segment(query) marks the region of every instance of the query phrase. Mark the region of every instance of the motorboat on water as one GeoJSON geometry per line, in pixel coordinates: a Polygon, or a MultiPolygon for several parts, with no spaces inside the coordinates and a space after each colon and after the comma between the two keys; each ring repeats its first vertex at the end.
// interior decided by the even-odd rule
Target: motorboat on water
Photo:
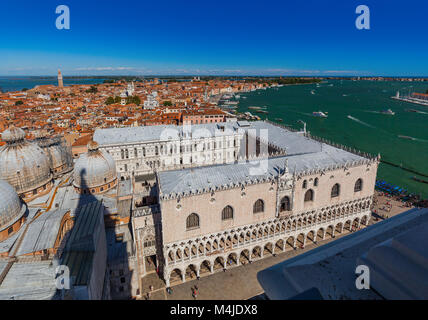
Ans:
{"type": "Polygon", "coordinates": [[[328,114],[327,116],[328,112],[325,112],[325,113],[321,111],[317,111],[319,112],[313,112],[312,115],[316,117],[327,118],[328,116],[328,114]]]}
{"type": "Polygon", "coordinates": [[[394,113],[391,109],[386,109],[388,110],[382,110],[380,113],[388,115],[395,115],[395,111],[394,113]]]}

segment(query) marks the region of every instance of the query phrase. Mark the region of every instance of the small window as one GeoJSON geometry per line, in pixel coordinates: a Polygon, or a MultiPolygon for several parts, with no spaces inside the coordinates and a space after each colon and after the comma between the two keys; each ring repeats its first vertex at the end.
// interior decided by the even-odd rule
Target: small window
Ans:
{"type": "Polygon", "coordinates": [[[282,198],[280,205],[280,212],[286,211],[290,211],[291,209],[290,200],[288,196],[286,196],[282,198]]]}
{"type": "Polygon", "coordinates": [[[12,232],[13,234],[14,229],[13,231],[13,227],[10,227],[8,230],[8,234],[9,236],[12,232]]]}
{"type": "Polygon", "coordinates": [[[257,200],[254,204],[253,209],[253,213],[257,213],[264,212],[264,201],[261,199],[257,200]]]}
{"type": "Polygon", "coordinates": [[[362,190],[362,186],[363,182],[361,178],[357,180],[354,187],[354,192],[358,192],[362,190]]]}
{"type": "Polygon", "coordinates": [[[337,197],[339,196],[340,192],[340,186],[339,184],[335,184],[332,188],[331,192],[331,196],[332,198],[337,197]]]}
{"type": "Polygon", "coordinates": [[[320,179],[316,178],[314,180],[314,186],[318,186],[318,182],[319,180],[320,179]]]}
{"type": "Polygon", "coordinates": [[[149,236],[145,239],[143,244],[144,248],[147,248],[155,246],[155,240],[154,236],[151,235],[149,236]]]}
{"type": "Polygon", "coordinates": [[[303,189],[306,189],[307,187],[307,180],[304,180],[302,186],[303,189]]]}
{"type": "Polygon", "coordinates": [[[305,193],[304,200],[306,202],[313,201],[314,195],[313,189],[312,191],[311,189],[309,190],[305,193]]]}
{"type": "Polygon", "coordinates": [[[229,220],[233,219],[234,211],[233,213],[233,208],[230,206],[226,206],[222,211],[222,220],[229,220]]]}
{"type": "Polygon", "coordinates": [[[199,228],[200,224],[199,217],[196,213],[193,213],[189,215],[186,220],[186,228],[189,229],[199,228]]]}

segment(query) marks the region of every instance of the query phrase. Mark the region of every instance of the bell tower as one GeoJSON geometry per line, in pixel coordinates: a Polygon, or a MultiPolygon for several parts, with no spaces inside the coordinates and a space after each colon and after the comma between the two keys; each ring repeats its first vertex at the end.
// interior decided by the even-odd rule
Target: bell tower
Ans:
{"type": "Polygon", "coordinates": [[[63,88],[63,77],[60,70],[58,70],[58,87],[63,88]]]}

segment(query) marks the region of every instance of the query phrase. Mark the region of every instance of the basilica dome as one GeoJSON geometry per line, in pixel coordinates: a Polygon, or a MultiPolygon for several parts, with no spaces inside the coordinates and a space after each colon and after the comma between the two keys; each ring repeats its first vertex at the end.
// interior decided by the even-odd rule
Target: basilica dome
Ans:
{"type": "Polygon", "coordinates": [[[65,173],[71,171],[73,164],[71,150],[66,146],[65,142],[58,137],[51,138],[47,138],[47,133],[43,132],[39,132],[37,136],[37,143],[45,152],[49,159],[51,169],[55,177],[65,173]]]}
{"type": "Polygon", "coordinates": [[[88,145],[88,152],[81,155],[75,164],[74,169],[74,187],[81,193],[102,193],[114,187],[117,182],[117,177],[115,161],[110,154],[103,150],[100,150],[98,144],[92,141],[88,145]]]}
{"type": "Polygon", "coordinates": [[[0,149],[0,179],[7,181],[10,185],[14,187],[17,193],[22,196],[24,200],[30,200],[40,195],[48,192],[52,186],[52,177],[50,167],[49,158],[42,149],[38,146],[25,140],[25,133],[21,128],[11,127],[2,133],[2,138],[7,144],[0,149]]]}
{"type": "MultiPolygon", "coordinates": [[[[2,236],[3,232],[6,228],[9,228],[19,221],[24,215],[27,209],[18,196],[18,195],[12,186],[5,181],[4,180],[0,180],[0,237],[0,241],[4,239],[11,231],[7,232],[4,237],[2,236]]],[[[13,227],[12,231],[14,231],[13,227]]]]}

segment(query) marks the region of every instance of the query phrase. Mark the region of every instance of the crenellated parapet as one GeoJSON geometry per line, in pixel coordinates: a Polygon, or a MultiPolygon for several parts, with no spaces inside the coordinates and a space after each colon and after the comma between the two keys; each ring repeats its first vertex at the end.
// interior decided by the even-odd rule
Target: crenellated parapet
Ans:
{"type": "Polygon", "coordinates": [[[335,148],[341,149],[359,156],[366,158],[366,159],[379,162],[380,160],[380,153],[376,156],[344,145],[333,142],[324,138],[318,137],[312,135],[308,132],[304,134],[307,138],[329,145],[335,148]]]}
{"type": "Polygon", "coordinates": [[[364,158],[359,160],[351,161],[346,162],[342,164],[336,164],[325,166],[327,167],[309,169],[298,172],[294,172],[294,179],[298,180],[306,176],[317,175],[323,175],[329,172],[340,170],[346,171],[352,168],[363,166],[368,166],[378,164],[380,160],[380,156],[373,158],[364,158]]]}
{"type": "Polygon", "coordinates": [[[275,177],[271,176],[261,177],[256,176],[252,177],[249,176],[247,180],[240,182],[232,182],[214,186],[209,187],[209,186],[199,189],[193,189],[185,192],[175,193],[175,192],[167,194],[162,194],[162,190],[159,191],[161,192],[160,199],[163,200],[167,200],[180,199],[184,197],[188,197],[203,194],[230,190],[231,189],[235,189],[239,188],[243,189],[247,186],[263,183],[276,182],[275,177]]]}

